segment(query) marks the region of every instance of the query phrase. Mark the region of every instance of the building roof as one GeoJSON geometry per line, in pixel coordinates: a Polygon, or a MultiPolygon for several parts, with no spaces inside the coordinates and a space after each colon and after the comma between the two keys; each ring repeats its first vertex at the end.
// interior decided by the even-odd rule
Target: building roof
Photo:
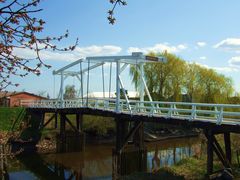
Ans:
{"type": "Polygon", "coordinates": [[[0,98],[8,97],[16,93],[17,92],[15,92],[1,91],[0,94],[0,98]]]}
{"type": "Polygon", "coordinates": [[[2,98],[7,97],[5,98],[9,97],[21,94],[27,94],[32,96],[39,97],[44,99],[48,99],[46,97],[38,96],[40,95],[35,95],[35,94],[23,91],[24,92],[15,92],[17,91],[11,92],[5,91],[1,91],[0,94],[0,98],[2,98]]]}

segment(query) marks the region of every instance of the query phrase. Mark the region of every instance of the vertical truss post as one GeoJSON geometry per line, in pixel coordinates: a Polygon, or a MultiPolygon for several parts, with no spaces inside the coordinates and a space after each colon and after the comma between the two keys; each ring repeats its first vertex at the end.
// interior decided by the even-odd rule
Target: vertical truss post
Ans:
{"type": "Polygon", "coordinates": [[[115,111],[118,112],[120,111],[120,106],[119,108],[120,104],[120,84],[119,80],[120,72],[120,63],[117,59],[116,62],[116,100],[115,111]]]}
{"type": "MultiPolygon", "coordinates": [[[[141,76],[140,85],[140,92],[139,90],[140,100],[141,102],[144,101],[144,84],[143,80],[144,76],[144,72],[143,63],[140,63],[140,78],[141,76]]],[[[142,106],[145,104],[141,103],[141,107],[142,106]]]]}
{"type": "Polygon", "coordinates": [[[61,81],[60,94],[61,107],[63,107],[63,98],[64,100],[63,95],[64,88],[63,90],[64,86],[64,79],[63,70],[61,73],[61,81]]]}

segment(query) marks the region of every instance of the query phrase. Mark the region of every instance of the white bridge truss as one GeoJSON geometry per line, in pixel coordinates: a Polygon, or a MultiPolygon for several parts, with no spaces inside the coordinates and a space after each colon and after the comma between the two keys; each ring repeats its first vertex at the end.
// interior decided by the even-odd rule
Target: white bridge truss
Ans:
{"type": "MultiPolygon", "coordinates": [[[[144,71],[143,67],[144,63],[148,63],[167,62],[163,57],[157,57],[145,56],[141,53],[137,52],[131,55],[125,56],[110,56],[88,57],[84,59],[80,59],[58,70],[53,71],[53,75],[61,75],[61,84],[58,99],[30,101],[29,100],[21,101],[21,105],[33,108],[47,108],[51,109],[74,108],[90,108],[116,112],[117,113],[125,113],[133,115],[137,114],[141,115],[167,117],[165,118],[187,119],[190,121],[206,121],[218,124],[218,125],[225,124],[240,125],[240,105],[226,104],[215,104],[197,103],[175,102],[168,102],[154,101],[153,102],[144,78],[144,71]],[[116,98],[96,98],[91,98],[83,95],[83,88],[85,87],[89,88],[89,73],[91,70],[102,66],[102,72],[104,63],[110,63],[111,65],[115,63],[116,73],[116,98]],[[139,92],[140,100],[130,100],[126,94],[123,81],[122,82],[121,74],[129,64],[135,65],[140,76],[140,85],[139,92]],[[77,78],[80,82],[80,98],[66,100],[64,97],[64,81],[70,76],[78,77],[77,78]],[[69,71],[70,68],[77,65],[81,69],[78,71],[69,71]],[[124,99],[119,98],[121,89],[123,90],[124,99]],[[144,101],[144,96],[145,92],[148,97],[149,101],[144,101]],[[82,66],[83,62],[87,63],[88,67],[84,69],[82,66]],[[83,82],[84,76],[87,76],[87,82],[83,82]]],[[[103,90],[104,88],[104,73],[102,73],[103,83],[103,90]]],[[[109,88],[110,93],[111,88],[109,88]]]]}
{"type": "MultiPolygon", "coordinates": [[[[84,97],[83,92],[84,86],[87,91],[87,97],[89,90],[89,75],[90,71],[94,69],[102,66],[102,76],[103,82],[102,80],[103,92],[105,98],[105,90],[104,86],[105,84],[104,79],[103,64],[110,63],[112,69],[112,64],[115,64],[116,70],[116,96],[115,111],[118,112],[120,111],[120,99],[121,89],[128,107],[131,111],[131,106],[130,106],[128,97],[126,93],[124,83],[121,77],[121,73],[125,70],[128,65],[136,65],[136,68],[139,73],[140,77],[140,86],[139,91],[140,101],[144,101],[144,96],[145,92],[146,92],[150,101],[152,101],[152,99],[145,81],[144,78],[144,68],[143,70],[144,63],[149,63],[166,62],[166,59],[163,57],[155,57],[142,55],[144,54],[140,52],[133,52],[132,55],[120,56],[103,56],[87,57],[84,59],[80,59],[58,70],[53,71],[53,75],[61,75],[61,82],[58,99],[62,102],[62,107],[64,107],[64,82],[69,76],[76,77],[80,82],[80,97],[82,98],[84,97]],[[77,65],[81,67],[79,71],[69,71],[70,68],[77,65]],[[82,63],[86,63],[88,64],[87,68],[83,69],[82,67],[82,63]],[[83,82],[84,76],[87,76],[87,82],[85,83],[83,82]]],[[[110,82],[111,80],[112,70],[111,68],[110,77],[110,82]]],[[[110,93],[111,88],[110,86],[109,91],[110,93]]]]}

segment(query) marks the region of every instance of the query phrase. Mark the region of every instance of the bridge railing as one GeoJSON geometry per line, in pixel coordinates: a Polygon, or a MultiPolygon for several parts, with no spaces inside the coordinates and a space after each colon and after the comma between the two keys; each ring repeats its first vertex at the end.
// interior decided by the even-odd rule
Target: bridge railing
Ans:
{"type": "Polygon", "coordinates": [[[196,120],[204,120],[216,122],[218,124],[226,123],[229,124],[240,124],[240,105],[230,104],[218,104],[198,103],[176,102],[168,102],[156,101],[152,102],[146,101],[141,102],[139,101],[131,101],[130,103],[133,107],[133,114],[136,113],[145,113],[149,115],[150,116],[154,116],[159,115],[171,118],[171,117],[182,118],[187,119],[191,121],[196,120]]]}
{"type": "MultiPolygon", "coordinates": [[[[174,102],[152,101],[154,102],[146,101],[142,101],[130,100],[129,104],[124,100],[120,100],[119,107],[120,112],[134,114],[144,114],[150,116],[163,116],[169,118],[176,118],[187,119],[190,121],[198,120],[209,121],[213,122],[217,124],[240,124],[240,105],[230,104],[219,104],[197,103],[178,102],[174,102]]],[[[102,109],[111,111],[115,111],[116,103],[116,99],[102,98],[84,98],[82,99],[71,99],[62,101],[58,100],[53,100],[23,101],[20,103],[24,106],[28,106],[34,108],[77,108],[86,107],[96,109],[102,109]]]]}

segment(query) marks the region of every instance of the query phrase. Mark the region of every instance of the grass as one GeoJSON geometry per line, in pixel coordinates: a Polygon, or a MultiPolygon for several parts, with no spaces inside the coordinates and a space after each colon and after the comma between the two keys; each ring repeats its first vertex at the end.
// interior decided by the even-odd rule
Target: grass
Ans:
{"type": "Polygon", "coordinates": [[[168,180],[166,179],[177,180],[184,180],[184,177],[179,175],[174,174],[174,172],[170,170],[172,169],[166,168],[162,168],[160,171],[154,174],[150,173],[146,173],[140,172],[134,173],[130,175],[121,177],[120,179],[123,180],[147,180],[145,179],[154,180],[164,179],[168,180]]]}
{"type": "Polygon", "coordinates": [[[22,116],[21,118],[21,112],[25,109],[21,107],[6,108],[8,107],[0,107],[0,131],[9,131],[11,128],[13,124],[13,122],[19,118],[20,118],[18,122],[17,121],[17,125],[23,118],[22,116]]]}
{"type": "Polygon", "coordinates": [[[189,158],[181,160],[180,162],[175,165],[171,167],[172,171],[177,174],[180,175],[184,176],[185,179],[205,179],[206,169],[206,159],[204,158],[200,159],[192,158],[194,157],[190,158],[189,158]]]}

